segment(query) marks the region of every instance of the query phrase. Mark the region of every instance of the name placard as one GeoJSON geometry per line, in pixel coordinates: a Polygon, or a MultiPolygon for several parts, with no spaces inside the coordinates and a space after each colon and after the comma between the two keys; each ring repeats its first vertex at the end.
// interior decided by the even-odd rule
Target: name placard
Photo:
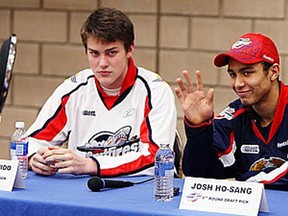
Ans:
{"type": "Polygon", "coordinates": [[[25,188],[25,186],[24,182],[21,177],[20,171],[18,165],[19,162],[16,160],[0,160],[0,190],[8,191],[12,191],[13,187],[21,188],[25,188]]]}
{"type": "Polygon", "coordinates": [[[263,184],[259,183],[244,182],[236,181],[222,180],[199,178],[186,177],[184,183],[183,191],[179,207],[180,209],[193,210],[212,212],[232,214],[241,215],[257,215],[258,211],[269,212],[267,203],[266,196],[263,184]]]}

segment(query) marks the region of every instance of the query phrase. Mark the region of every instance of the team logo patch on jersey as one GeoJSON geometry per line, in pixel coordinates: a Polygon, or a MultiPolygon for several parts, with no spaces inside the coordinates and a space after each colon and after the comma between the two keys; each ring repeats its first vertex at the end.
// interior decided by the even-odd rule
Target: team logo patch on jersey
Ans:
{"type": "Polygon", "coordinates": [[[259,154],[260,150],[258,145],[247,145],[249,144],[245,145],[245,144],[240,147],[242,148],[240,148],[242,153],[247,154],[259,154]]]}
{"type": "Polygon", "coordinates": [[[251,167],[250,166],[250,171],[259,171],[263,170],[267,168],[277,168],[281,166],[282,164],[286,162],[284,159],[277,157],[271,157],[269,158],[262,158],[253,163],[251,167]]]}
{"type": "Polygon", "coordinates": [[[87,143],[83,146],[79,146],[76,148],[80,151],[88,152],[92,152],[94,156],[95,155],[105,155],[114,157],[122,155],[132,151],[137,152],[139,151],[139,143],[140,139],[136,136],[129,138],[130,137],[130,133],[132,129],[130,126],[124,126],[115,132],[115,133],[107,131],[104,131],[97,133],[89,139],[88,143],[87,143]]]}
{"type": "Polygon", "coordinates": [[[85,116],[96,116],[96,111],[94,110],[83,110],[82,114],[85,116]]]}
{"type": "Polygon", "coordinates": [[[233,119],[235,111],[235,109],[230,107],[228,107],[225,109],[214,118],[217,119],[221,119],[225,118],[225,119],[229,120],[233,119]]]}
{"type": "Polygon", "coordinates": [[[157,73],[157,78],[152,81],[153,82],[163,82],[163,80],[157,73]]]}
{"type": "Polygon", "coordinates": [[[135,113],[135,108],[132,108],[124,112],[123,117],[124,118],[131,116],[135,113]]]}
{"type": "Polygon", "coordinates": [[[281,148],[287,146],[288,144],[288,140],[285,141],[281,143],[277,143],[277,148],[281,148]]]}
{"type": "Polygon", "coordinates": [[[67,79],[70,79],[71,82],[76,83],[77,83],[77,79],[78,73],[75,74],[69,78],[67,79]]]}

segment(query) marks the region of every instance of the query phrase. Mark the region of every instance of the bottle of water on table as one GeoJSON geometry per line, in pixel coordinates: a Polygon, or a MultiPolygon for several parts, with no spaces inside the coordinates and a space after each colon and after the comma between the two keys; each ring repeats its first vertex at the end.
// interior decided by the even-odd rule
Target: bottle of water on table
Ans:
{"type": "Polygon", "coordinates": [[[24,130],[25,125],[24,122],[16,122],[15,125],[16,129],[11,137],[10,142],[10,156],[11,160],[18,160],[21,173],[22,179],[26,178],[28,174],[28,138],[25,128],[24,130]]]}
{"type": "Polygon", "coordinates": [[[158,201],[169,201],[173,199],[173,191],[174,169],[174,152],[170,149],[169,144],[160,144],[160,147],[156,154],[155,161],[155,185],[154,190],[155,200],[158,201]]]}

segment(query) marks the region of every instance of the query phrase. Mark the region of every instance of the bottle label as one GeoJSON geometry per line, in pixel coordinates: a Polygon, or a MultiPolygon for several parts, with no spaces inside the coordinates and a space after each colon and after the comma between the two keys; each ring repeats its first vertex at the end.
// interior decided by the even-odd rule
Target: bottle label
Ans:
{"type": "Polygon", "coordinates": [[[16,156],[20,156],[27,155],[28,153],[28,142],[11,142],[10,146],[10,150],[13,151],[17,152],[16,153],[16,156]]]}
{"type": "Polygon", "coordinates": [[[174,169],[174,164],[172,163],[166,163],[156,162],[155,165],[155,176],[161,176],[159,177],[169,176],[173,176],[174,174],[173,167],[174,169]]]}
{"type": "Polygon", "coordinates": [[[10,150],[11,150],[14,151],[12,150],[16,151],[16,142],[11,142],[10,145],[10,150]]]}

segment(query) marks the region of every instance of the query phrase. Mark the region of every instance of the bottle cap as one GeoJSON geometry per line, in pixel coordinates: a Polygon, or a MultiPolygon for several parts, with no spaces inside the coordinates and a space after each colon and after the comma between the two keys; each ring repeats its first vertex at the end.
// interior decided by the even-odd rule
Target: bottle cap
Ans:
{"type": "Polygon", "coordinates": [[[21,121],[17,121],[15,124],[15,127],[18,128],[24,128],[25,127],[25,123],[21,121]]]}
{"type": "Polygon", "coordinates": [[[169,144],[167,143],[160,143],[160,147],[169,147],[169,144]]]}

